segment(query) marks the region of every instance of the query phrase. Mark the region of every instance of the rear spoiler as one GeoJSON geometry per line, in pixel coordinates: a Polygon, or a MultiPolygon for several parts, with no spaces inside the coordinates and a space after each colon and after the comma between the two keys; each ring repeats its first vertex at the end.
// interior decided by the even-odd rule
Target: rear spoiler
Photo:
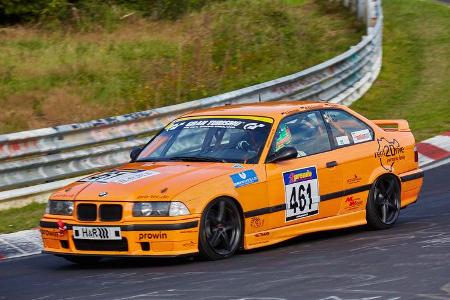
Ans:
{"type": "Polygon", "coordinates": [[[409,132],[410,130],[408,122],[405,120],[370,120],[378,126],[385,130],[390,131],[400,131],[409,132]]]}

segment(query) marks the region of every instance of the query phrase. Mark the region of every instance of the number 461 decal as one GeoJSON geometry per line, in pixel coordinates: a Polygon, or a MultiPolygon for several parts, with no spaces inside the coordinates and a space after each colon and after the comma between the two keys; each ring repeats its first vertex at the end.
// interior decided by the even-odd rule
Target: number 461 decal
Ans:
{"type": "Polygon", "coordinates": [[[320,198],[318,188],[318,179],[316,167],[309,167],[301,169],[289,171],[283,173],[283,179],[285,191],[286,213],[286,222],[289,221],[317,214],[319,210],[319,206],[320,198]]]}

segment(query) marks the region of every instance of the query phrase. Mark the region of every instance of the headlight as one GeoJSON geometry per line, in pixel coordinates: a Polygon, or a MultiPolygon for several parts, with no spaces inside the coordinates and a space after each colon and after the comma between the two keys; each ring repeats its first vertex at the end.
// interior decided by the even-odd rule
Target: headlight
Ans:
{"type": "Polygon", "coordinates": [[[74,204],[73,201],[65,201],[53,200],[49,200],[47,204],[46,210],[46,214],[59,215],[72,215],[73,211],[74,204]]]}
{"type": "Polygon", "coordinates": [[[189,215],[190,213],[187,207],[181,202],[139,202],[134,204],[133,209],[133,216],[138,217],[161,216],[176,216],[189,215]]]}
{"type": "Polygon", "coordinates": [[[170,208],[169,211],[169,216],[178,216],[189,215],[190,213],[189,209],[181,202],[171,202],[170,208]]]}

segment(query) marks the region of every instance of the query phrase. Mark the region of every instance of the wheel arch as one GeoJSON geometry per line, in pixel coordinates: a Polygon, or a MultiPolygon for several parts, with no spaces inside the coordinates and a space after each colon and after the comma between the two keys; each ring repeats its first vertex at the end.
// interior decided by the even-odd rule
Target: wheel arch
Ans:
{"type": "Polygon", "coordinates": [[[217,199],[222,198],[226,198],[232,201],[236,206],[238,208],[242,223],[243,229],[243,233],[245,233],[245,221],[244,212],[242,206],[238,200],[234,197],[229,195],[221,195],[215,197],[206,203],[206,204],[202,210],[202,214],[203,213],[205,209],[209,204],[217,199]]]}
{"type": "Polygon", "coordinates": [[[383,177],[394,177],[397,182],[400,188],[400,194],[401,196],[401,192],[402,186],[400,177],[396,174],[392,172],[387,172],[384,168],[380,167],[374,169],[369,178],[368,184],[369,183],[370,184],[370,188],[372,188],[372,187],[376,181],[383,177]]]}
{"type": "Polygon", "coordinates": [[[388,177],[393,178],[397,183],[399,187],[400,191],[400,202],[401,200],[401,195],[402,187],[401,180],[397,174],[393,173],[388,173],[384,172],[384,173],[379,174],[372,180],[370,184],[371,188],[375,183],[377,181],[381,178],[388,177]]]}

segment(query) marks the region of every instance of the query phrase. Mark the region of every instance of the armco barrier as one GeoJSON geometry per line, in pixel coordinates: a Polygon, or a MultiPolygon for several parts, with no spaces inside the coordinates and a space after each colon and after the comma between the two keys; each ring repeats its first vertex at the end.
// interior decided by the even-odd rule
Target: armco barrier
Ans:
{"type": "Polygon", "coordinates": [[[286,99],[302,100],[307,99],[333,102],[347,105],[360,98],[369,88],[377,77],[381,67],[382,49],[382,30],[383,18],[380,0],[343,0],[344,4],[356,12],[358,16],[367,23],[367,33],[359,43],[346,52],[318,65],[297,73],[253,86],[211,97],[175,105],[140,112],[81,123],[0,135],[0,207],[23,205],[27,202],[45,200],[49,192],[66,184],[71,178],[121,164],[127,161],[130,149],[145,142],[151,136],[178,115],[195,109],[222,105],[286,99]],[[20,199],[24,201],[12,201],[20,199]]]}

